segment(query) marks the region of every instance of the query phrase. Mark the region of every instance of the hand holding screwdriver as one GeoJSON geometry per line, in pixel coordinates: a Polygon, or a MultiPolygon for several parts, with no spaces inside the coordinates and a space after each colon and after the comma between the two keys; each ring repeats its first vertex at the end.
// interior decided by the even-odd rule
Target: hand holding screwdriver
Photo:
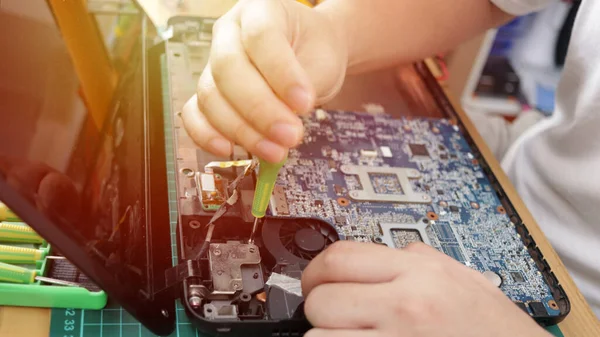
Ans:
{"type": "Polygon", "coordinates": [[[231,143],[236,143],[263,160],[273,163],[282,161],[287,150],[298,145],[303,139],[303,124],[298,115],[308,115],[316,105],[320,105],[333,98],[340,90],[344,81],[348,55],[346,32],[333,23],[333,16],[321,11],[326,2],[316,8],[309,8],[303,4],[291,0],[279,1],[264,0],[260,1],[240,1],[226,14],[220,18],[215,26],[209,64],[204,69],[199,81],[197,94],[187,102],[182,111],[183,124],[190,137],[203,149],[219,156],[228,156],[232,150],[231,143]]]}

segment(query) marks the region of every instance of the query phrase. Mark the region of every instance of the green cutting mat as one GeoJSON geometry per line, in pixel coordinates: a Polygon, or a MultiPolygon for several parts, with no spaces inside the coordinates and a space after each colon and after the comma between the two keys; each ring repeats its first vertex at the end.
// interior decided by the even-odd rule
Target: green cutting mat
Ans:
{"type": "MultiPolygon", "coordinates": [[[[116,304],[110,302],[109,298],[109,304],[102,310],[53,309],[51,314],[50,337],[153,337],[157,336],[144,327],[132,316],[116,304]]],[[[171,117],[171,110],[168,86],[164,85],[163,90],[163,96],[168,181],[170,216],[172,251],[173,265],[177,265],[176,231],[177,221],[177,212],[176,197],[174,153],[172,141],[171,117]]],[[[208,335],[200,333],[191,324],[180,301],[176,302],[176,329],[169,337],[209,337],[208,335]]],[[[161,59],[162,77],[162,83],[168,83],[168,75],[166,65],[166,58],[164,54],[161,59]]],[[[557,325],[547,329],[556,337],[564,337],[557,325]]]]}

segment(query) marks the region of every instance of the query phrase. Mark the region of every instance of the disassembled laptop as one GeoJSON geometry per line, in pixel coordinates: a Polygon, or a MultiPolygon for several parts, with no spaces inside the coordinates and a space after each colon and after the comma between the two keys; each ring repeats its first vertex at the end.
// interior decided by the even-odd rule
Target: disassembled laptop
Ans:
{"type": "MultiPolygon", "coordinates": [[[[455,119],[395,118],[385,114],[360,113],[317,109],[312,116],[304,119],[305,135],[303,143],[291,151],[274,188],[269,215],[261,221],[259,235],[252,241],[251,208],[254,186],[252,174],[256,161],[239,147],[230,160],[218,160],[197,149],[181,127],[178,115],[174,115],[174,135],[177,152],[178,199],[182,237],[188,239],[181,248],[184,256],[198,258],[206,270],[205,276],[190,287],[188,299],[196,314],[210,321],[255,321],[292,319],[301,315],[300,277],[305,266],[329,245],[338,240],[353,240],[401,248],[412,242],[424,242],[483,274],[524,310],[537,317],[553,318],[562,315],[552,289],[527,245],[528,234],[499,187],[482,157],[465,136],[455,119]]],[[[174,25],[174,37],[167,44],[171,105],[178,110],[184,99],[194,94],[194,84],[206,63],[211,31],[211,21],[184,21],[174,25]]]]}
{"type": "MultiPolygon", "coordinates": [[[[186,16],[169,16],[158,36],[143,16],[132,26],[136,33],[106,117],[78,126],[65,130],[77,136],[70,148],[56,147],[51,150],[70,154],[65,177],[79,188],[77,193],[61,195],[61,203],[80,206],[71,218],[53,209],[40,208],[34,191],[17,188],[0,173],[0,199],[151,332],[168,336],[176,327],[178,298],[193,324],[203,332],[248,336],[298,336],[311,327],[304,316],[300,279],[305,266],[317,255],[337,240],[351,240],[401,248],[412,242],[424,242],[484,275],[539,324],[556,324],[568,314],[570,306],[568,298],[481,153],[432,74],[422,62],[409,67],[410,80],[397,84],[407,90],[401,118],[381,113],[336,111],[320,108],[304,120],[305,136],[301,145],[291,150],[274,186],[267,215],[255,226],[251,210],[256,187],[257,160],[237,145],[231,158],[218,158],[201,151],[186,133],[178,112],[195,93],[196,83],[209,58],[213,20],[186,16]],[[414,117],[428,115],[434,109],[446,118],[414,117]]],[[[35,131],[42,141],[54,133],[41,122],[35,131]]]]}

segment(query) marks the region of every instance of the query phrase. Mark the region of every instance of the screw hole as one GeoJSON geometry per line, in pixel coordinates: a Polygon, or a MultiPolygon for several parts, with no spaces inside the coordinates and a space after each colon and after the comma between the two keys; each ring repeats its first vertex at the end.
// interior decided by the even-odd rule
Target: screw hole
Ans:
{"type": "Polygon", "coordinates": [[[439,218],[437,214],[433,212],[428,212],[427,214],[427,218],[431,220],[438,220],[439,218]]]}
{"type": "Polygon", "coordinates": [[[189,226],[193,229],[197,229],[201,227],[201,223],[199,221],[193,220],[189,222],[189,226]]]}
{"type": "Polygon", "coordinates": [[[191,169],[187,168],[183,168],[181,171],[181,173],[188,177],[192,177],[194,175],[194,171],[191,169]]]}
{"type": "Polygon", "coordinates": [[[213,310],[211,308],[207,308],[206,311],[208,313],[212,313],[213,310]]]}
{"type": "Polygon", "coordinates": [[[344,207],[349,205],[349,201],[345,198],[338,198],[337,201],[340,206],[344,206],[344,207]]]}

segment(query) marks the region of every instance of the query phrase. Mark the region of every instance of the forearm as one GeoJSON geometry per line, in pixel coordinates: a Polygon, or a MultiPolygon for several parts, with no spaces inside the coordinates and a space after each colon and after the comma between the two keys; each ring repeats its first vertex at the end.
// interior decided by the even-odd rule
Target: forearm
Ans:
{"type": "Polygon", "coordinates": [[[315,9],[329,15],[340,31],[340,36],[348,41],[349,58],[348,63],[348,73],[353,74],[383,68],[397,64],[412,62],[452,48],[462,42],[488,29],[499,25],[509,20],[511,16],[505,13],[487,0],[346,0],[327,0],[315,9]]]}

